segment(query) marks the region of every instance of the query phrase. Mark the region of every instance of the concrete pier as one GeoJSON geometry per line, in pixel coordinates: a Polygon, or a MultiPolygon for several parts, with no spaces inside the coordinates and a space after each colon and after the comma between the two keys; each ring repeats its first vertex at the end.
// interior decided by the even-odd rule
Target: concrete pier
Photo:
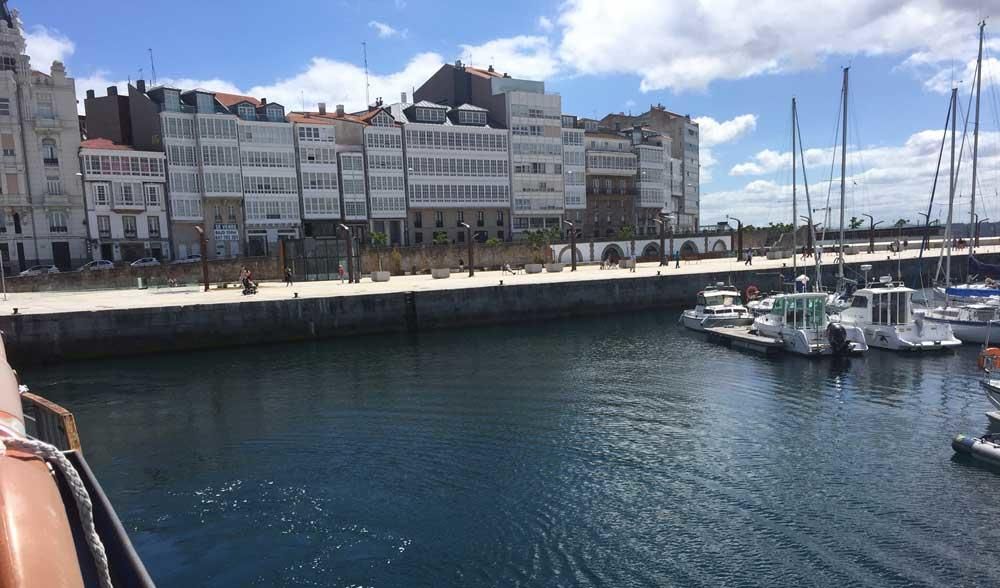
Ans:
{"type": "MultiPolygon", "coordinates": [[[[476,272],[475,278],[457,272],[448,280],[434,280],[428,275],[394,277],[386,283],[343,284],[337,281],[300,283],[288,288],[279,283],[264,283],[256,296],[242,296],[238,288],[216,289],[204,293],[197,287],[56,293],[16,293],[0,304],[0,325],[14,365],[272,342],[479,325],[513,323],[645,309],[691,306],[698,291],[708,284],[727,281],[742,289],[753,283],[763,291],[778,289],[782,280],[793,279],[791,259],[775,260],[755,258],[751,267],[732,259],[682,262],[680,268],[649,263],[640,264],[635,273],[625,269],[602,270],[595,266],[583,266],[576,272],[509,275],[498,272],[476,272]]],[[[847,276],[861,279],[860,264],[872,264],[871,279],[900,272],[908,286],[929,286],[937,263],[937,251],[926,252],[923,260],[918,262],[916,250],[897,255],[884,252],[847,256],[847,276]]],[[[989,263],[1000,263],[1000,246],[980,247],[976,256],[989,263]]],[[[829,252],[824,258],[824,285],[833,286],[837,269],[829,252]]],[[[966,255],[954,255],[952,265],[956,278],[964,278],[966,255]]],[[[799,264],[799,273],[815,274],[811,260],[799,264]]]]}

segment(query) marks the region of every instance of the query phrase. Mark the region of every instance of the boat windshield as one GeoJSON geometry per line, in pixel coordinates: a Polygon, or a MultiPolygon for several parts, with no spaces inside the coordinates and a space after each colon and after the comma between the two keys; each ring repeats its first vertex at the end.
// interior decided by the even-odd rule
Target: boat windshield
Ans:
{"type": "Polygon", "coordinates": [[[828,321],[825,306],[825,297],[784,297],[776,299],[769,314],[782,316],[786,325],[795,328],[826,328],[828,321]]]}
{"type": "Polygon", "coordinates": [[[872,324],[894,325],[910,323],[910,298],[912,293],[908,291],[877,293],[872,294],[871,319],[872,324]]]}
{"type": "Polygon", "coordinates": [[[742,303],[741,297],[737,294],[729,293],[708,293],[704,295],[704,305],[709,306],[716,306],[723,305],[727,306],[736,305],[741,305],[742,303]]]}

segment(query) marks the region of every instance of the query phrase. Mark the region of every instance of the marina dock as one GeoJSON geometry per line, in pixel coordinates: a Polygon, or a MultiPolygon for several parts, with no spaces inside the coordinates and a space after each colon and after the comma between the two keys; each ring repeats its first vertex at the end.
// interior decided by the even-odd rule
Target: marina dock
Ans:
{"type": "Polygon", "coordinates": [[[767,355],[778,354],[784,346],[780,340],[750,333],[746,327],[716,327],[704,329],[709,339],[729,346],[767,355]]]}

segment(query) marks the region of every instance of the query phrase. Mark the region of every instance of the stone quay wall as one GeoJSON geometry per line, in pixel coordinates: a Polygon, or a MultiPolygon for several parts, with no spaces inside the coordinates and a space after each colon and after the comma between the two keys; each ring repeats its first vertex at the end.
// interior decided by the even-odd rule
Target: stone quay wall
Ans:
{"type": "MultiPolygon", "coordinates": [[[[754,283],[763,291],[780,288],[782,280],[791,280],[791,268],[754,270],[748,267],[741,271],[545,283],[361,295],[351,295],[224,304],[197,305],[50,314],[31,314],[0,317],[0,328],[4,333],[8,355],[14,364],[59,362],[65,360],[191,350],[242,345],[399,332],[417,332],[431,329],[534,322],[548,319],[617,313],[626,308],[633,310],[690,307],[698,291],[713,282],[729,282],[742,289],[754,283]]],[[[896,275],[898,269],[908,284],[929,284],[938,259],[904,260],[900,266],[893,260],[874,262],[870,277],[896,275]]],[[[825,266],[824,283],[834,284],[836,266],[825,266]]],[[[980,256],[988,263],[1000,263],[1000,254],[980,256]]],[[[952,267],[964,267],[965,256],[955,256],[952,267]]],[[[849,275],[858,275],[858,265],[848,264],[849,275]]]]}

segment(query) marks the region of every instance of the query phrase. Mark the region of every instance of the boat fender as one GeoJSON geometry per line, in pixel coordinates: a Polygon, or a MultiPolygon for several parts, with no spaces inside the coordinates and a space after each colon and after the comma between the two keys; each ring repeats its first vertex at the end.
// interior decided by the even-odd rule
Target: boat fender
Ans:
{"type": "Polygon", "coordinates": [[[952,448],[956,453],[971,454],[973,445],[976,443],[977,439],[973,437],[959,434],[952,439],[952,448]]]}
{"type": "Polygon", "coordinates": [[[827,328],[827,334],[828,340],[835,354],[843,354],[849,351],[849,346],[846,329],[839,323],[830,323],[827,328]]]}

